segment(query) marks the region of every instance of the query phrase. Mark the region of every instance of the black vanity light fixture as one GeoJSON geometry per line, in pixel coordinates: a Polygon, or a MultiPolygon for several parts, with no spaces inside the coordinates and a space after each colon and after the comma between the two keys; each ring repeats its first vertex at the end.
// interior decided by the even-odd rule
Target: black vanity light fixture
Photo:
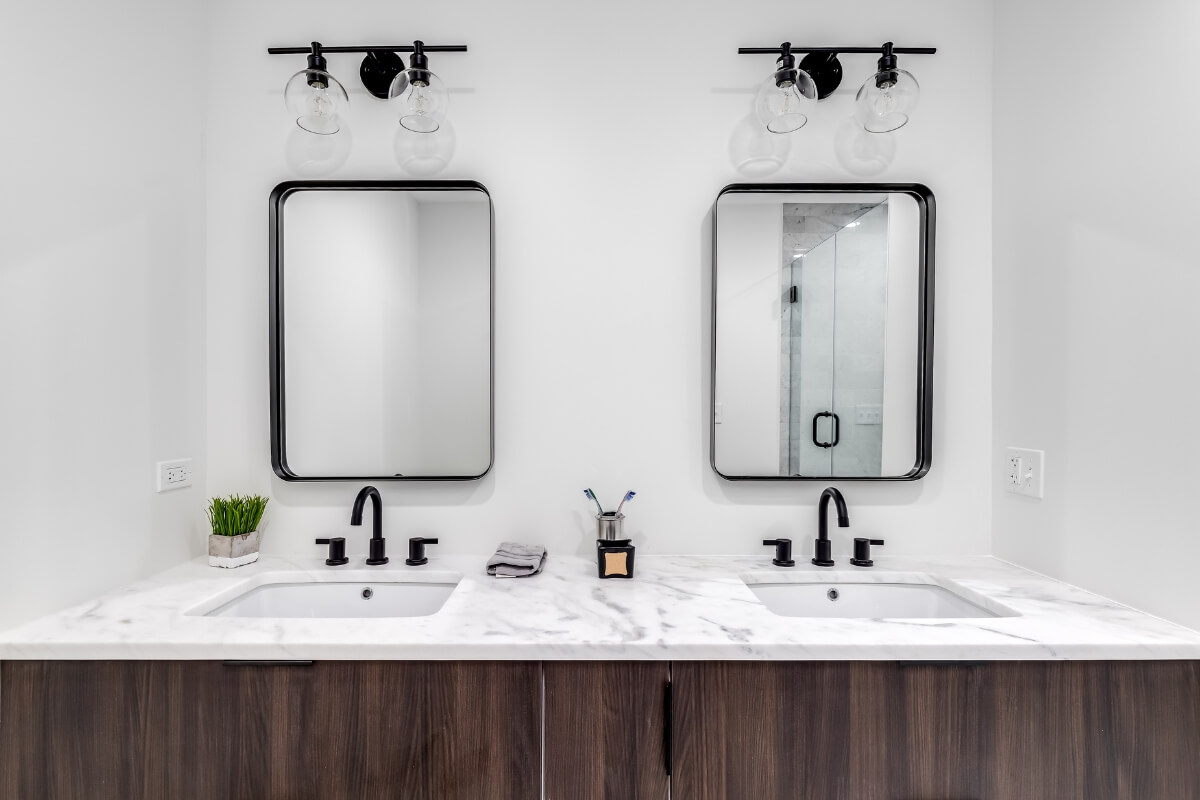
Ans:
{"type": "Polygon", "coordinates": [[[269,55],[308,55],[308,66],[290,79],[285,89],[285,101],[300,128],[311,133],[325,135],[338,133],[342,125],[341,114],[349,101],[344,87],[328,71],[324,54],[337,53],[363,53],[364,57],[359,70],[360,79],[369,93],[381,99],[401,98],[399,123],[408,130],[419,133],[436,132],[444,122],[448,104],[448,94],[440,78],[429,70],[428,52],[467,52],[467,45],[426,45],[418,40],[410,45],[364,45],[325,47],[315,41],[308,47],[268,47],[269,55]],[[412,53],[407,69],[400,53],[412,53]]]}
{"type": "Polygon", "coordinates": [[[339,116],[348,103],[348,95],[341,83],[329,73],[320,43],[313,42],[307,58],[307,67],[293,75],[286,84],[284,94],[286,106],[300,128],[315,135],[333,135],[341,130],[342,122],[339,116]]]}
{"type": "Polygon", "coordinates": [[[787,133],[800,129],[807,120],[806,111],[835,91],[842,81],[843,71],[838,54],[880,53],[877,72],[867,79],[857,94],[855,120],[869,133],[882,133],[898,129],[906,124],[919,98],[919,85],[911,73],[897,67],[897,54],[928,55],[936,53],[936,48],[912,47],[895,47],[890,41],[879,47],[796,47],[786,42],[776,47],[742,47],[738,54],[777,54],[776,69],[759,88],[755,101],[755,115],[772,133],[787,133]],[[794,53],[806,54],[797,67],[794,53]]]}
{"type": "Polygon", "coordinates": [[[790,43],[785,42],[780,47],[775,71],[760,85],[755,98],[755,115],[772,133],[789,133],[799,129],[807,123],[807,116],[805,112],[818,97],[818,88],[814,81],[804,69],[797,69],[790,43]]]}

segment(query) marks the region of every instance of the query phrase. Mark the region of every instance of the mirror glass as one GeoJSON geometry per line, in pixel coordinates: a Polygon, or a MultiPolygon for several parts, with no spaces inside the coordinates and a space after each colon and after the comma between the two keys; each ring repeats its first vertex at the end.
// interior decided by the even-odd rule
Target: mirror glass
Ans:
{"type": "Polygon", "coordinates": [[[276,473],[287,480],[386,479],[468,479],[483,476],[492,463],[492,207],[484,187],[466,182],[431,182],[427,184],[312,182],[283,184],[273,200],[272,333],[273,460],[276,473]]]}
{"type": "Polygon", "coordinates": [[[730,187],[718,197],[715,216],[712,466],[720,475],[733,479],[916,479],[928,471],[932,340],[932,196],[923,188],[854,185],[805,189],[803,185],[730,187]]]}

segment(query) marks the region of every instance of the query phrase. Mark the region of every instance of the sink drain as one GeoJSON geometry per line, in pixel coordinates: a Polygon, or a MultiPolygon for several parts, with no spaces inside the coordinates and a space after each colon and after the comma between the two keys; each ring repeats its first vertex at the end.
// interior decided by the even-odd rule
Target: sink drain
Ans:
{"type": "Polygon", "coordinates": [[[840,596],[839,590],[832,588],[827,591],[827,596],[830,601],[837,601],[840,596]]]}
{"type": "Polygon", "coordinates": [[[362,589],[361,595],[363,598],[368,600],[372,598],[374,593],[370,587],[365,587],[367,588],[362,589]]]}

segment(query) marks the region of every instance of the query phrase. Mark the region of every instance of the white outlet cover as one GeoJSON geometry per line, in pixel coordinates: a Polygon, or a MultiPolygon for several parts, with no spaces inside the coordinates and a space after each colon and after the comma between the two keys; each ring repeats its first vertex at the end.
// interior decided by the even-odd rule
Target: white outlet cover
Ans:
{"type": "Polygon", "coordinates": [[[192,485],[192,460],[188,458],[156,462],[156,492],[161,492],[188,487],[192,485]]]}
{"type": "Polygon", "coordinates": [[[1044,497],[1045,452],[1040,450],[1010,447],[1005,450],[1004,467],[1005,490],[1011,493],[1040,499],[1044,497]]]}

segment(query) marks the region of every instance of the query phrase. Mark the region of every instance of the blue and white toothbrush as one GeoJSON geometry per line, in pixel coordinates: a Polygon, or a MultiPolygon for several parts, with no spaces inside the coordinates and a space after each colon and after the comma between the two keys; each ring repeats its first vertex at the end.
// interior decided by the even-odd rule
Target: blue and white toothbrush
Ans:
{"type": "Polygon", "coordinates": [[[584,493],[585,497],[595,503],[600,515],[604,515],[604,511],[597,499],[594,493],[590,488],[585,488],[584,493]]]}
{"type": "Polygon", "coordinates": [[[618,507],[615,513],[619,515],[624,504],[632,499],[636,496],[636,492],[630,489],[625,495],[618,507]]]}

